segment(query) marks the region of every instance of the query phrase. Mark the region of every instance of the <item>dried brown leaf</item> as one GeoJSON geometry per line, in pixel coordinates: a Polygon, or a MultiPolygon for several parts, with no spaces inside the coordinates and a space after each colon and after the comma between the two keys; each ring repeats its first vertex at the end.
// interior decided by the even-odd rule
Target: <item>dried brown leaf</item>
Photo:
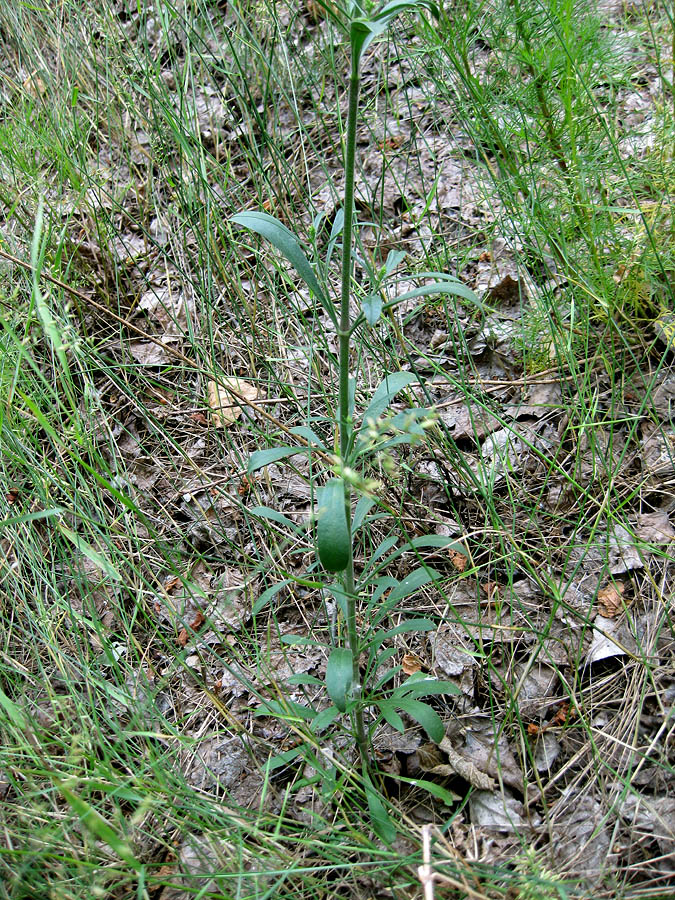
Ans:
{"type": "Polygon", "coordinates": [[[448,757],[448,763],[434,766],[430,769],[431,773],[444,776],[450,776],[459,775],[479,790],[495,791],[495,782],[486,773],[479,770],[474,763],[457,752],[452,745],[450,740],[446,735],[438,745],[448,757]]]}
{"type": "Polygon", "coordinates": [[[608,551],[609,572],[613,575],[618,575],[636,569],[642,569],[644,564],[633,538],[628,530],[621,525],[615,525],[611,530],[608,537],[609,544],[608,551]]]}
{"type": "Polygon", "coordinates": [[[169,359],[168,353],[165,348],[153,342],[141,341],[135,341],[130,343],[128,349],[135,360],[142,365],[153,366],[159,366],[166,365],[169,359]]]}
{"type": "Polygon", "coordinates": [[[26,77],[23,82],[23,88],[30,96],[36,99],[44,97],[47,91],[47,86],[43,80],[38,76],[36,71],[34,71],[26,77]]]}
{"type": "Polygon", "coordinates": [[[612,618],[617,616],[624,610],[624,604],[623,595],[625,591],[625,585],[621,582],[610,582],[598,591],[597,599],[601,615],[606,618],[612,618]]]}
{"type": "Polygon", "coordinates": [[[675,536],[675,531],[668,515],[663,509],[650,513],[639,514],[636,534],[640,540],[650,544],[668,544],[675,536]]]}
{"type": "Polygon", "coordinates": [[[441,404],[438,408],[439,417],[443,423],[450,431],[455,440],[468,438],[476,442],[480,442],[488,435],[501,427],[500,421],[478,405],[468,406],[463,397],[456,402],[452,401],[445,405],[441,404]]]}
{"type": "Polygon", "coordinates": [[[469,802],[471,821],[473,825],[493,830],[511,832],[518,831],[527,826],[524,805],[506,793],[498,793],[483,791],[477,791],[472,794],[469,802]]]}
{"type": "Polygon", "coordinates": [[[407,675],[411,675],[422,670],[422,664],[418,657],[412,653],[408,652],[404,654],[402,661],[402,671],[407,675]]]}
{"type": "Polygon", "coordinates": [[[461,573],[465,571],[467,565],[468,559],[466,555],[456,550],[450,549],[448,553],[450,561],[456,570],[461,573]]]}
{"type": "Polygon", "coordinates": [[[232,424],[241,416],[242,410],[239,399],[229,392],[226,388],[230,387],[249,402],[255,401],[259,395],[258,388],[241,379],[234,377],[222,377],[218,383],[214,380],[208,382],[208,402],[212,412],[213,423],[218,427],[224,428],[232,424]]]}

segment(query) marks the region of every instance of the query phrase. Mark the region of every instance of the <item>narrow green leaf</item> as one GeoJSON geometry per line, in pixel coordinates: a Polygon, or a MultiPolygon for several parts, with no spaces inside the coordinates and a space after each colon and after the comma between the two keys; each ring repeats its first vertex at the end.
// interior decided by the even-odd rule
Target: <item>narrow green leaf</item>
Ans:
{"type": "Polygon", "coordinates": [[[302,705],[287,699],[282,702],[275,700],[264,700],[254,712],[254,716],[271,716],[288,721],[298,720],[303,721],[311,721],[315,715],[314,711],[308,707],[302,705]]]}
{"type": "Polygon", "coordinates": [[[40,510],[30,513],[22,514],[4,519],[0,521],[0,530],[12,525],[21,524],[28,522],[49,518],[60,515],[65,510],[59,506],[55,508],[40,510]]]}
{"type": "Polygon", "coordinates": [[[255,211],[236,214],[230,220],[233,224],[250,229],[266,239],[282,253],[295,269],[310,289],[314,293],[335,324],[336,320],[334,308],[320,284],[307,258],[302,250],[297,237],[280,221],[264,212],[255,211]]]}
{"type": "Polygon", "coordinates": [[[351,550],[350,530],[347,521],[345,503],[345,487],[342,479],[335,478],[328,481],[325,486],[317,490],[318,515],[317,522],[317,542],[319,558],[322,565],[328,572],[339,572],[344,570],[349,562],[351,550]]]}
{"type": "Polygon", "coordinates": [[[394,17],[404,12],[410,11],[417,12],[424,10],[431,12],[437,20],[440,16],[438,5],[430,0],[390,0],[390,2],[384,5],[373,17],[374,20],[386,19],[387,22],[391,21],[394,17]]]}
{"type": "Polygon", "coordinates": [[[342,712],[334,705],[319,712],[310,724],[312,731],[318,734],[325,730],[342,712]]]}
{"type": "Polygon", "coordinates": [[[353,675],[353,659],[351,650],[347,648],[335,648],[330,655],[326,671],[326,686],[329,697],[341,713],[345,711],[352,685],[353,675]]]}
{"type": "Polygon", "coordinates": [[[299,673],[293,675],[286,679],[286,683],[290,685],[306,685],[323,686],[323,682],[318,678],[308,673],[299,673]]]}
{"type": "MultiPolygon", "coordinates": [[[[420,436],[424,434],[421,428],[419,434],[416,435],[411,432],[410,433],[400,434],[388,440],[378,444],[378,451],[381,452],[385,451],[389,448],[407,444],[411,444],[419,440],[420,436]]],[[[360,457],[364,452],[368,452],[368,448],[362,442],[356,454],[360,457]]]]}
{"type": "Polygon", "coordinates": [[[280,460],[306,451],[305,447],[280,446],[253,452],[249,458],[248,467],[248,473],[252,473],[257,470],[280,460]]]}
{"type": "Polygon", "coordinates": [[[0,705],[4,710],[12,723],[17,727],[21,729],[25,729],[29,726],[27,720],[19,706],[12,701],[4,692],[0,687],[0,705]]]}
{"type": "Polygon", "coordinates": [[[267,775],[279,767],[284,766],[293,761],[301,752],[301,747],[294,747],[269,758],[263,767],[263,772],[267,775]]]}
{"type": "Polygon", "coordinates": [[[412,434],[416,434],[420,436],[424,435],[425,430],[422,426],[422,422],[430,416],[430,409],[423,407],[416,407],[398,413],[392,416],[389,424],[393,427],[412,434]]]}
{"type": "Polygon", "coordinates": [[[252,614],[256,615],[270,603],[273,598],[288,584],[291,583],[291,579],[285,579],[266,589],[257,599],[254,603],[252,609],[252,614]]]}
{"type": "Polygon", "coordinates": [[[416,673],[419,677],[411,676],[408,680],[393,691],[391,699],[403,697],[417,698],[424,696],[449,694],[456,695],[461,694],[461,690],[452,682],[448,681],[443,681],[425,676],[421,673],[416,673]]]}
{"type": "Polygon", "coordinates": [[[325,444],[309,426],[303,425],[295,426],[290,429],[290,432],[294,434],[302,437],[310,443],[319,447],[324,450],[327,449],[325,444]]]}
{"type": "MultiPolygon", "coordinates": [[[[366,565],[366,569],[370,568],[379,559],[385,554],[387,553],[398,543],[399,537],[395,535],[387,537],[381,542],[372,554],[366,565]]],[[[399,584],[397,580],[395,584],[399,584]]]]}
{"type": "Polygon", "coordinates": [[[388,375],[375,391],[368,407],[364,414],[360,431],[368,427],[369,421],[377,421],[389,406],[394,396],[407,386],[418,381],[417,376],[410,372],[400,371],[388,375]]]}
{"type": "Polygon", "coordinates": [[[431,620],[423,618],[418,618],[404,621],[399,625],[387,631],[379,630],[373,636],[368,638],[368,644],[371,650],[371,654],[374,655],[379,647],[387,640],[401,633],[409,633],[435,630],[436,626],[431,620]]]}
{"type": "MultiPolygon", "coordinates": [[[[385,672],[383,676],[375,683],[372,689],[373,693],[381,691],[387,683],[393,679],[402,669],[402,665],[395,665],[394,667],[385,672]]],[[[377,656],[376,664],[374,670],[376,671],[390,659],[398,655],[400,649],[395,647],[389,648],[381,654],[377,656]]]]}
{"type": "MultiPolygon", "coordinates": [[[[380,571],[384,566],[388,566],[403,554],[425,548],[441,548],[454,549],[466,555],[466,547],[460,542],[455,541],[451,538],[438,535],[423,535],[409,541],[397,548],[382,562],[378,568],[380,571]]],[[[434,573],[434,577],[438,573],[434,573]]]]}
{"type": "Polygon", "coordinates": [[[369,608],[380,600],[383,594],[388,590],[395,587],[399,584],[399,581],[392,576],[388,576],[380,576],[374,580],[374,588],[373,588],[371,600],[368,605],[369,608]]]}
{"type": "Polygon", "coordinates": [[[292,646],[311,646],[324,647],[322,643],[301,635],[293,634],[283,634],[280,639],[282,643],[292,646]]]}
{"type": "Polygon", "coordinates": [[[394,775],[392,777],[407,784],[422,788],[447,805],[451,806],[457,801],[462,799],[459,795],[436,783],[424,779],[410,778],[402,776],[394,775]]]}
{"type": "Polygon", "coordinates": [[[405,598],[416,592],[420,588],[426,584],[436,580],[440,577],[436,571],[428,567],[419,567],[411,572],[397,587],[393,589],[389,597],[390,601],[397,601],[405,598]]]}
{"type": "Polygon", "coordinates": [[[388,254],[385,263],[385,272],[388,277],[405,258],[407,254],[402,250],[391,250],[388,254]]]}
{"type": "Polygon", "coordinates": [[[418,618],[404,621],[397,626],[385,632],[383,639],[388,639],[396,636],[402,633],[409,633],[435,630],[436,626],[434,622],[425,618],[418,618]]]}
{"type": "Polygon", "coordinates": [[[444,726],[442,720],[436,711],[422,701],[406,697],[407,698],[397,698],[395,706],[409,715],[423,727],[431,740],[438,744],[443,739],[445,732],[444,726]]]}
{"type": "MultiPolygon", "coordinates": [[[[410,11],[419,12],[423,10],[428,10],[437,18],[439,17],[438,10],[435,4],[426,0],[393,0],[368,19],[353,19],[350,26],[350,41],[353,58],[357,64],[360,58],[375,37],[385,32],[392,20],[401,13],[410,11]]],[[[354,9],[358,8],[355,4],[354,9]]]]}
{"type": "Polygon", "coordinates": [[[391,703],[383,701],[378,703],[378,707],[387,723],[400,733],[404,733],[405,729],[404,723],[402,719],[395,710],[395,706],[391,703]]]}
{"type": "Polygon", "coordinates": [[[346,620],[348,616],[348,604],[349,599],[343,585],[338,582],[335,582],[330,585],[328,589],[334,598],[342,615],[343,615],[346,620]]]}
{"type": "Polygon", "coordinates": [[[436,548],[462,550],[466,553],[466,548],[462,543],[455,540],[451,537],[439,535],[422,535],[409,540],[401,549],[403,551],[429,547],[436,548]]]}
{"type": "Polygon", "coordinates": [[[352,525],[352,534],[356,533],[363,523],[367,515],[375,504],[375,500],[371,497],[365,495],[360,498],[355,507],[352,525]]]}
{"type": "Polygon", "coordinates": [[[377,293],[373,293],[366,296],[362,301],[362,309],[367,322],[370,326],[374,326],[381,317],[383,306],[383,301],[381,295],[377,293]]]}
{"type": "Polygon", "coordinates": [[[114,580],[121,581],[122,577],[116,568],[101,554],[94,548],[81,536],[73,531],[61,522],[57,522],[57,526],[60,532],[87,558],[105,574],[114,580]]]}
{"type": "Polygon", "coordinates": [[[328,270],[338,237],[342,232],[344,228],[344,209],[340,208],[335,215],[327,248],[325,264],[328,270]]]}
{"type": "Polygon", "coordinates": [[[101,814],[85,800],[77,795],[65,785],[58,785],[59,790],[70,806],[77,815],[84,826],[97,838],[109,846],[118,856],[122,860],[129,865],[136,871],[142,870],[143,865],[137,858],[127,843],[119,836],[117,832],[101,814]]]}
{"type": "Polygon", "coordinates": [[[376,36],[386,31],[387,23],[376,23],[370,20],[356,19],[350,24],[350,42],[353,62],[357,63],[369,45],[376,36]]]}
{"type": "Polygon", "coordinates": [[[446,294],[460,297],[482,310],[484,306],[474,292],[460,281],[449,281],[436,282],[416,288],[403,294],[386,304],[386,308],[391,308],[411,299],[438,294],[446,294]]]}
{"type": "Polygon", "coordinates": [[[387,844],[392,844],[396,837],[396,830],[379,795],[376,791],[369,779],[364,779],[366,795],[371,823],[376,834],[387,844]]]}
{"type": "Polygon", "coordinates": [[[252,515],[275,522],[285,527],[294,532],[302,530],[298,525],[278,511],[266,506],[258,506],[248,510],[252,515]]]}

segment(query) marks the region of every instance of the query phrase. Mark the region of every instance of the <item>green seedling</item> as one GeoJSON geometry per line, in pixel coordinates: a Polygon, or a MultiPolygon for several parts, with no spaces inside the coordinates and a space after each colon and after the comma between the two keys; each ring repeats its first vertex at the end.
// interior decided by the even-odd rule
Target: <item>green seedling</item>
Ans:
{"type": "MultiPolygon", "coordinates": [[[[413,410],[405,414],[405,421],[383,420],[394,398],[418,379],[408,371],[389,372],[374,393],[364,414],[355,420],[355,387],[349,373],[350,345],[358,329],[375,326],[385,311],[406,300],[445,292],[481,306],[476,297],[461,281],[443,272],[422,273],[431,281],[387,303],[382,300],[382,286],[402,259],[401,252],[391,254],[381,272],[371,272],[371,284],[362,301],[361,312],[352,322],[349,303],[353,288],[355,158],[362,54],[401,12],[439,17],[438,7],[427,0],[389,2],[374,10],[352,0],[340,11],[329,10],[350,40],[351,59],[345,158],[345,184],[342,215],[336,216],[323,273],[342,233],[341,295],[336,305],[324,281],[306,255],[297,236],[277,219],[263,212],[242,212],[231,218],[233,224],[257,233],[277,248],[298,273],[337,330],[339,341],[338,377],[339,391],[334,447],[339,448],[329,480],[317,490],[317,544],[320,566],[339,577],[329,588],[345,620],[344,639],[331,649],[324,682],[332,706],[315,713],[293,703],[293,713],[310,722],[311,729],[318,734],[340,716],[349,716],[352,732],[357,742],[364,779],[364,787],[373,827],[387,841],[396,834],[372,782],[369,749],[372,732],[382,720],[401,731],[404,727],[401,711],[416,720],[436,742],[443,738],[443,723],[434,709],[419,697],[458,691],[453,684],[415,675],[394,690],[388,684],[400,670],[396,667],[378,682],[377,672],[392,656],[392,651],[382,646],[398,633],[434,630],[435,624],[427,619],[415,619],[387,632],[378,627],[398,602],[435,578],[428,566],[416,570],[402,582],[379,573],[403,550],[448,544],[445,538],[430,537],[408,543],[404,548],[393,550],[396,540],[386,539],[367,562],[358,584],[355,579],[353,538],[375,501],[369,494],[369,483],[357,471],[368,457],[397,444],[410,443],[421,437],[429,410],[413,410]],[[357,628],[356,605],[358,596],[367,596],[370,628],[360,635],[357,628]],[[368,659],[365,680],[361,678],[360,663],[364,650],[368,659]],[[359,491],[363,495],[353,514],[351,497],[359,491]],[[370,708],[369,729],[363,713],[370,708]]],[[[278,446],[254,452],[249,460],[249,472],[296,454],[319,450],[322,459],[330,458],[326,447],[308,425],[294,430],[307,444],[278,446]]],[[[274,711],[271,703],[265,711],[274,711]]]]}

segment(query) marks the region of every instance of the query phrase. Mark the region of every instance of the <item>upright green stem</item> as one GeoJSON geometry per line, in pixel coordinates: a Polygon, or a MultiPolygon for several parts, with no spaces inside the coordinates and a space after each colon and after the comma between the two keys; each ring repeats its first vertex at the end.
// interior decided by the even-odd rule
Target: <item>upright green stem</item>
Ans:
{"type": "MultiPolygon", "coordinates": [[[[360,83],[358,54],[352,50],[352,66],[349,87],[347,134],[345,157],[345,182],[341,297],[339,331],[339,426],[340,452],[343,464],[346,464],[351,442],[353,425],[349,409],[350,336],[351,330],[350,305],[352,270],[352,245],[357,117],[360,83]]],[[[356,605],[353,550],[351,535],[351,488],[345,479],[344,484],[346,513],[349,532],[349,561],[344,577],[345,592],[347,597],[347,637],[353,660],[352,689],[354,699],[358,699],[362,691],[359,668],[360,649],[356,621],[356,605]]],[[[357,741],[362,764],[367,770],[369,766],[368,749],[361,707],[354,714],[357,741]]]]}
{"type": "Polygon", "coordinates": [[[345,182],[341,298],[339,333],[339,379],[340,450],[343,461],[347,457],[351,435],[352,425],[349,414],[349,361],[351,320],[350,319],[350,304],[352,269],[352,244],[354,197],[356,130],[360,80],[357,61],[353,61],[349,90],[349,102],[345,159],[345,182]]]}

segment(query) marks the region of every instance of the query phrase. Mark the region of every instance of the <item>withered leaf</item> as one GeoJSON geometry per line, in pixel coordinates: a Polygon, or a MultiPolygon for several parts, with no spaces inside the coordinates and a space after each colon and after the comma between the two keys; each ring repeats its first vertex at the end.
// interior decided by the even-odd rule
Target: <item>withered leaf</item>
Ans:
{"type": "Polygon", "coordinates": [[[434,774],[445,776],[459,775],[479,790],[495,791],[495,783],[491,777],[477,768],[473,762],[463,756],[455,750],[449,738],[445,736],[438,746],[448,756],[448,764],[434,765],[429,771],[434,774]]]}
{"type": "Polygon", "coordinates": [[[448,554],[451,562],[455,569],[460,573],[465,571],[468,561],[467,556],[460,552],[452,549],[449,549],[448,554]]]}
{"type": "Polygon", "coordinates": [[[598,591],[597,599],[601,615],[606,618],[612,618],[618,616],[623,610],[624,606],[623,595],[625,591],[625,584],[621,582],[610,582],[598,591]]]}
{"type": "Polygon", "coordinates": [[[208,384],[208,402],[212,412],[213,423],[218,427],[224,428],[234,423],[242,415],[241,401],[226,389],[230,387],[249,402],[255,401],[259,396],[259,389],[242,379],[234,377],[221,377],[218,382],[210,380],[208,384]]]}
{"type": "Polygon", "coordinates": [[[658,510],[651,513],[643,513],[639,515],[636,531],[638,538],[646,543],[653,544],[666,544],[675,538],[675,529],[671,523],[669,516],[665,510],[658,510]]]}
{"type": "Polygon", "coordinates": [[[404,654],[402,661],[402,671],[407,675],[411,675],[422,670],[422,664],[418,657],[412,653],[408,652],[404,654]]]}

